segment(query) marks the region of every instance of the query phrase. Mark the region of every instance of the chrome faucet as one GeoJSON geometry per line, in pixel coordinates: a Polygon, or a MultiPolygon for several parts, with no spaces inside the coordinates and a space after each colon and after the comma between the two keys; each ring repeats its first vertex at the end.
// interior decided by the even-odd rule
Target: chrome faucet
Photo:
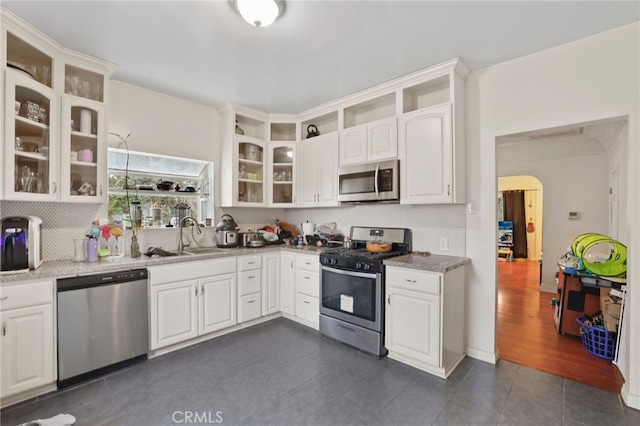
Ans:
{"type": "Polygon", "coordinates": [[[191,216],[185,216],[180,220],[179,227],[179,240],[178,249],[179,251],[183,251],[185,246],[189,247],[191,243],[190,242],[186,244],[183,243],[183,230],[184,224],[186,220],[190,220],[193,222],[197,229],[198,234],[201,234],[202,232],[196,219],[191,216]]]}

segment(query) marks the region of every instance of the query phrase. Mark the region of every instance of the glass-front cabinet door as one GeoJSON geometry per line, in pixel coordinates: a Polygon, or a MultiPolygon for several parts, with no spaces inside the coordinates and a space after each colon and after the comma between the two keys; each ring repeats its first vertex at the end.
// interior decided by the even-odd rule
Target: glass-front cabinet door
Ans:
{"type": "Polygon", "coordinates": [[[239,204],[245,204],[264,205],[265,199],[265,168],[264,141],[253,137],[236,135],[237,141],[236,145],[238,150],[237,155],[238,160],[237,169],[237,200],[239,204]]]}
{"type": "Polygon", "coordinates": [[[295,152],[296,143],[286,142],[284,143],[269,143],[269,170],[270,184],[268,188],[268,206],[279,207],[290,207],[295,205],[295,152]]]}
{"type": "Polygon", "coordinates": [[[58,169],[59,148],[58,139],[58,99],[54,91],[24,71],[8,68],[5,75],[5,146],[4,198],[16,200],[51,201],[58,197],[59,184],[56,180],[58,169]]]}
{"type": "Polygon", "coordinates": [[[102,103],[74,96],[64,95],[62,99],[62,122],[63,128],[61,132],[61,195],[62,201],[85,202],[105,202],[107,198],[106,178],[107,174],[107,151],[104,107],[102,103]]]}

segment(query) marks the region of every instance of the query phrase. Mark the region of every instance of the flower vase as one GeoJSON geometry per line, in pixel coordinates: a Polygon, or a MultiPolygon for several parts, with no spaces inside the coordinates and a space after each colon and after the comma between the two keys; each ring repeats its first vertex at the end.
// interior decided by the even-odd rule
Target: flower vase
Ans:
{"type": "Polygon", "coordinates": [[[141,257],[141,253],[136,233],[135,235],[134,233],[131,239],[131,257],[133,258],[137,258],[141,257]]]}

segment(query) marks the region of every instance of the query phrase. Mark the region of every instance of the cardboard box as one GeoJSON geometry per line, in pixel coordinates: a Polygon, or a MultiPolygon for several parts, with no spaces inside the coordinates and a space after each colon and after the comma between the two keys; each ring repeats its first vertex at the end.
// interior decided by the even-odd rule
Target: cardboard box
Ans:
{"type": "Polygon", "coordinates": [[[607,330],[613,332],[617,332],[617,327],[619,323],[621,307],[619,303],[614,302],[614,300],[607,294],[602,294],[600,297],[600,309],[602,313],[604,320],[604,325],[607,330]]]}

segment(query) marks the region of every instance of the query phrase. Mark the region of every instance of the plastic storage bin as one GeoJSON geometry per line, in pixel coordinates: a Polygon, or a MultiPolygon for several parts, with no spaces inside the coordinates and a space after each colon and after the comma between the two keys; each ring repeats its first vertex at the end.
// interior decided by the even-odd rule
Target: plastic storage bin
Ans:
{"type": "Polygon", "coordinates": [[[592,354],[607,360],[611,360],[614,358],[616,346],[616,333],[608,331],[603,326],[602,328],[590,325],[585,322],[585,317],[579,317],[577,320],[580,326],[582,339],[585,350],[592,354]]]}

